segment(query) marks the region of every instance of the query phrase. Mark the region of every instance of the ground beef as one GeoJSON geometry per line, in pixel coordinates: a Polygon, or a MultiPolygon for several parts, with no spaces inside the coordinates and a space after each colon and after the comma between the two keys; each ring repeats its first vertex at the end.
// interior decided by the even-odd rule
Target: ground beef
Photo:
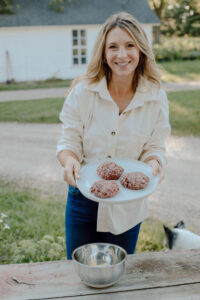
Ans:
{"type": "Polygon", "coordinates": [[[103,180],[99,180],[95,182],[94,182],[90,189],[90,192],[94,194],[96,197],[103,198],[109,198],[115,196],[119,191],[119,187],[117,183],[115,181],[111,180],[107,181],[103,180]]]}
{"type": "Polygon", "coordinates": [[[142,189],[146,187],[149,181],[149,177],[144,174],[140,172],[129,172],[131,173],[126,173],[121,179],[120,181],[122,185],[126,188],[134,190],[138,190],[142,189]]]}
{"type": "Polygon", "coordinates": [[[122,174],[124,170],[122,167],[113,162],[106,162],[102,164],[97,168],[97,172],[100,177],[106,180],[115,180],[119,179],[122,174]]]}

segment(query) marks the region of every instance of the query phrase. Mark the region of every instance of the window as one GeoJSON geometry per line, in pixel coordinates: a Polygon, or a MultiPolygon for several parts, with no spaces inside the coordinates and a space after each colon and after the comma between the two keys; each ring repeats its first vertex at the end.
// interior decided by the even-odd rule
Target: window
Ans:
{"type": "Polygon", "coordinates": [[[87,63],[87,59],[86,42],[86,30],[72,30],[72,54],[73,64],[76,65],[85,64],[87,63]]]}

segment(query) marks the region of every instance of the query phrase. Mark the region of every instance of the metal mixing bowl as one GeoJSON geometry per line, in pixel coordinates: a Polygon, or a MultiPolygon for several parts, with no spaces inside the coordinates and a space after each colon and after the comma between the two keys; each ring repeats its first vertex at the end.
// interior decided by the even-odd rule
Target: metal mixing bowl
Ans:
{"type": "Polygon", "coordinates": [[[75,269],[80,277],[83,283],[89,286],[98,288],[102,288],[110,286],[116,283],[120,278],[125,268],[125,262],[127,254],[125,250],[117,245],[105,243],[93,243],[84,245],[74,250],[72,254],[72,258],[75,266],[75,269]]]}

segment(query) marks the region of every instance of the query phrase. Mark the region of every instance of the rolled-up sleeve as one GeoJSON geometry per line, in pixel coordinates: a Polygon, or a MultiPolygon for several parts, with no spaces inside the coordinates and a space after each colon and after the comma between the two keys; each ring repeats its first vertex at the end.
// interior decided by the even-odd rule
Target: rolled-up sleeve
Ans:
{"type": "Polygon", "coordinates": [[[151,156],[157,156],[163,166],[165,166],[167,161],[166,162],[165,153],[165,142],[166,138],[170,135],[171,129],[169,122],[169,110],[167,97],[165,92],[163,91],[162,90],[161,97],[161,103],[160,108],[156,122],[150,138],[146,144],[144,146],[142,154],[141,152],[140,160],[144,161],[147,158],[151,156]]]}
{"type": "Polygon", "coordinates": [[[80,117],[79,109],[79,105],[78,101],[79,95],[77,91],[76,86],[70,93],[66,99],[59,117],[62,123],[62,134],[61,138],[58,143],[57,148],[57,155],[59,154],[58,153],[64,150],[69,150],[75,153],[78,157],[80,162],[82,161],[82,142],[83,128],[83,124],[80,117]]]}

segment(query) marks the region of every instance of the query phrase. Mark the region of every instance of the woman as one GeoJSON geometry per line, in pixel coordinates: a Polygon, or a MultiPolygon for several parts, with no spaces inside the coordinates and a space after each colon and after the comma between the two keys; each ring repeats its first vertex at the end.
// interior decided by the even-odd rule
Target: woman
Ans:
{"type": "Polygon", "coordinates": [[[165,165],[165,149],[164,142],[170,131],[168,116],[168,105],[165,92],[160,88],[159,73],[145,33],[138,22],[129,13],[121,12],[110,17],[102,27],[97,37],[92,56],[86,74],[76,79],[73,83],[60,115],[60,119],[63,123],[63,133],[57,149],[59,160],[64,169],[64,180],[69,184],[69,188],[66,212],[66,234],[67,258],[71,260],[71,253],[77,247],[84,244],[94,242],[108,242],[120,245],[130,254],[134,253],[138,237],[141,222],[148,216],[148,199],[137,200],[127,204],[111,205],[99,204],[84,197],[77,188],[75,180],[80,178],[80,166],[93,160],[98,160],[108,158],[126,158],[140,160],[152,166],[153,175],[159,174],[160,182],[163,178],[163,169],[165,165]]]}

